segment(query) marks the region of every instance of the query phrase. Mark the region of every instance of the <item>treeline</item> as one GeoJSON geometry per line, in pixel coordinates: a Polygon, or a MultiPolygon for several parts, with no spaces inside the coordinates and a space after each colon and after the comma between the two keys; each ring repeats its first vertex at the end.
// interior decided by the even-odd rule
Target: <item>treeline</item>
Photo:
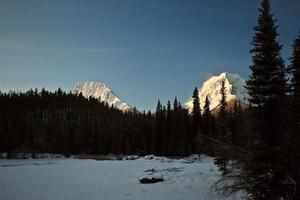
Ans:
{"type": "MultiPolygon", "coordinates": [[[[69,154],[105,154],[109,153],[120,154],[149,154],[179,156],[188,155],[192,153],[197,153],[204,152],[213,154],[214,150],[210,147],[209,143],[204,143],[198,136],[202,133],[207,136],[212,136],[216,137],[222,132],[220,127],[218,121],[223,122],[210,113],[209,104],[208,99],[202,116],[198,96],[197,89],[195,89],[196,100],[195,104],[199,105],[199,111],[194,109],[192,114],[180,104],[176,97],[172,105],[169,100],[165,107],[158,101],[157,108],[155,113],[147,112],[139,112],[134,109],[127,112],[123,112],[93,98],[86,99],[82,95],[78,95],[64,92],[60,89],[54,92],[47,91],[43,88],[40,92],[36,89],[24,93],[20,92],[16,92],[0,93],[0,152],[7,152],[11,154],[19,152],[43,152],[69,154]]],[[[232,122],[232,132],[237,134],[235,118],[240,115],[241,111],[237,103],[231,116],[232,122]]]]}
{"type": "Polygon", "coordinates": [[[115,127],[119,127],[119,123],[118,119],[122,117],[122,113],[118,110],[111,108],[107,105],[91,98],[88,100],[81,96],[77,96],[73,94],[64,92],[60,89],[54,92],[49,92],[42,88],[42,91],[34,90],[30,90],[25,93],[20,93],[12,92],[0,94],[0,151],[12,153],[15,151],[36,152],[46,152],[70,154],[73,153],[92,153],[109,151],[107,145],[102,138],[107,138],[107,135],[112,135],[115,127]]]}

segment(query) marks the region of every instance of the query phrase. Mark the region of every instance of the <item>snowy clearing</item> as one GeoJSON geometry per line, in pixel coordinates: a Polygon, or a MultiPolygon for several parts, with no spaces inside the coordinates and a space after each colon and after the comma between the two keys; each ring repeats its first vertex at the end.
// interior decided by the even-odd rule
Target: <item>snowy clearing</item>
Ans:
{"type": "MultiPolygon", "coordinates": [[[[39,200],[99,200],[139,200],[143,199],[148,200],[178,200],[186,199],[189,200],[203,200],[218,199],[217,195],[210,190],[210,186],[219,178],[218,168],[213,163],[213,158],[205,157],[198,161],[182,159],[176,160],[164,158],[154,157],[150,159],[141,158],[134,160],[110,161],[99,161],[88,159],[38,159],[16,160],[0,160],[0,200],[18,200],[22,199],[39,200]],[[164,178],[163,182],[152,184],[140,184],[139,179],[146,176],[158,176],[164,178]]],[[[239,199],[231,197],[230,199],[239,199]]]]}

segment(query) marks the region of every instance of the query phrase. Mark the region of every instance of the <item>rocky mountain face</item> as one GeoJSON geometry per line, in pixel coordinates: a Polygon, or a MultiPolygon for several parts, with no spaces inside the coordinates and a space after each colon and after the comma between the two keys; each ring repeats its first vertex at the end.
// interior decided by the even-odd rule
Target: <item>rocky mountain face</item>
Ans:
{"type": "Polygon", "coordinates": [[[81,94],[86,98],[92,97],[97,99],[102,102],[107,102],[110,106],[114,105],[113,106],[123,111],[127,111],[131,109],[131,108],[128,104],[123,101],[108,87],[103,83],[99,82],[96,82],[88,81],[86,82],[78,83],[75,87],[73,91],[73,92],[77,94],[81,94]]]}
{"type": "MultiPolygon", "coordinates": [[[[199,92],[200,105],[202,109],[206,101],[205,100],[206,96],[207,96],[211,104],[210,105],[210,109],[215,111],[218,107],[220,103],[221,97],[220,93],[221,85],[222,80],[225,80],[226,93],[228,105],[232,105],[235,100],[242,104],[242,106],[245,106],[249,104],[248,99],[249,96],[246,89],[245,88],[245,80],[237,74],[232,74],[225,72],[224,72],[216,76],[213,76],[207,80],[198,88],[199,92]]],[[[193,107],[193,100],[191,97],[185,104],[185,105],[190,111],[193,107]]]]}

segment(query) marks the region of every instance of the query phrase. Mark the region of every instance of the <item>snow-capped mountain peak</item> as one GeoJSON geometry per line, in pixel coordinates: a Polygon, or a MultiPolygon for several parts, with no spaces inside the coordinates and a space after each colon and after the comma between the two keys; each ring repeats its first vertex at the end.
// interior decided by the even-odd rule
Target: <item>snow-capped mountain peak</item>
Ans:
{"type": "Polygon", "coordinates": [[[114,105],[113,106],[123,111],[126,111],[130,109],[130,106],[124,102],[108,87],[103,83],[99,82],[88,81],[86,82],[78,83],[74,89],[75,90],[73,90],[75,94],[80,94],[80,93],[86,98],[92,97],[97,99],[102,102],[107,102],[110,106],[114,105]]]}
{"type": "MultiPolygon", "coordinates": [[[[227,98],[226,98],[228,103],[232,100],[236,100],[242,103],[247,104],[248,104],[248,96],[249,98],[247,91],[244,86],[245,86],[245,80],[237,74],[232,74],[225,72],[223,72],[217,76],[213,76],[204,82],[202,86],[198,88],[199,92],[200,104],[203,109],[203,105],[204,107],[206,96],[207,96],[211,104],[210,105],[210,109],[213,110],[219,106],[221,98],[220,92],[222,80],[225,80],[226,94],[227,98]]],[[[186,103],[185,105],[190,111],[193,107],[193,101],[191,97],[186,103]]]]}

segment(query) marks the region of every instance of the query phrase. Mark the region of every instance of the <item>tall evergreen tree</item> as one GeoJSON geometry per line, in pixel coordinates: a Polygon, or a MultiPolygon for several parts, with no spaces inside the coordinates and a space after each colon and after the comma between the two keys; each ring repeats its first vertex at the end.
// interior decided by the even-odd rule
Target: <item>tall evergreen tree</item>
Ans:
{"type": "Polygon", "coordinates": [[[289,176],[294,180],[295,186],[295,191],[294,195],[300,197],[300,175],[299,171],[300,165],[300,144],[299,146],[300,140],[300,34],[294,41],[293,46],[293,54],[291,58],[291,64],[289,68],[290,73],[292,78],[291,81],[291,104],[289,108],[289,124],[290,122],[289,129],[289,133],[288,142],[286,142],[286,149],[287,159],[288,159],[294,162],[291,164],[287,164],[287,169],[290,173],[289,176]]]}
{"type": "Polygon", "coordinates": [[[155,152],[157,155],[161,155],[164,147],[163,148],[165,136],[164,129],[164,119],[165,117],[162,109],[162,105],[160,102],[160,100],[158,100],[157,107],[156,106],[155,127],[155,134],[154,132],[155,138],[155,152]]]}
{"type": "Polygon", "coordinates": [[[218,117],[219,123],[219,132],[220,136],[225,136],[227,133],[227,100],[225,83],[225,79],[224,78],[221,82],[221,87],[220,92],[221,96],[220,105],[220,109],[218,117]]]}
{"type": "Polygon", "coordinates": [[[205,116],[209,117],[211,115],[210,108],[210,102],[208,98],[208,96],[206,96],[204,108],[203,106],[204,110],[204,112],[203,116],[205,116]]]}
{"type": "Polygon", "coordinates": [[[253,63],[250,67],[251,71],[250,79],[246,82],[248,91],[250,96],[249,100],[253,105],[255,124],[255,131],[258,135],[260,143],[257,143],[253,150],[254,154],[253,159],[248,164],[247,168],[251,187],[249,189],[254,199],[279,199],[285,197],[283,184],[284,180],[282,165],[281,149],[281,141],[283,141],[284,123],[283,112],[285,96],[287,88],[286,85],[284,62],[280,55],[281,45],[276,41],[277,33],[277,27],[270,11],[270,5],[268,0],[262,0],[260,12],[258,20],[258,25],[254,27],[255,33],[251,44],[255,47],[251,50],[253,63]]]}
{"type": "Polygon", "coordinates": [[[202,116],[203,120],[203,134],[207,135],[211,135],[211,129],[210,131],[211,121],[211,115],[210,106],[210,102],[207,96],[206,97],[204,107],[203,106],[204,111],[202,116]]]}
{"type": "Polygon", "coordinates": [[[172,129],[172,116],[171,103],[169,99],[167,103],[166,120],[166,139],[167,153],[170,153],[172,151],[170,145],[170,140],[172,129]]]}
{"type": "Polygon", "coordinates": [[[195,86],[195,88],[192,96],[193,100],[193,107],[192,111],[193,123],[194,129],[197,131],[199,131],[199,129],[201,121],[201,111],[199,95],[198,90],[195,86]]]}
{"type": "Polygon", "coordinates": [[[293,54],[291,60],[290,70],[292,77],[291,83],[291,87],[293,102],[293,110],[299,114],[295,116],[297,121],[297,125],[298,123],[300,127],[300,32],[299,35],[294,41],[293,46],[293,54]]]}
{"type": "Polygon", "coordinates": [[[270,5],[268,0],[263,0],[261,4],[260,15],[258,21],[258,25],[253,28],[256,32],[251,44],[255,47],[251,50],[253,63],[250,67],[251,71],[251,75],[249,80],[247,82],[247,88],[250,95],[249,101],[253,104],[259,107],[266,107],[274,102],[276,102],[285,96],[286,89],[285,70],[283,61],[280,55],[281,45],[276,41],[277,33],[277,26],[275,26],[273,16],[270,12],[270,5]]]}
{"type": "MultiPolygon", "coordinates": [[[[221,96],[220,103],[220,107],[218,115],[218,135],[221,140],[225,140],[226,136],[228,132],[228,128],[227,121],[228,123],[227,110],[226,90],[225,83],[225,79],[224,79],[222,80],[221,81],[221,88],[219,92],[220,92],[221,96]]],[[[219,154],[216,159],[215,162],[215,163],[219,168],[219,170],[223,176],[228,174],[227,164],[228,166],[228,158],[224,155],[219,154]]]]}
{"type": "Polygon", "coordinates": [[[156,113],[160,113],[160,112],[162,109],[162,105],[159,99],[156,107],[156,113]]]}
{"type": "Polygon", "coordinates": [[[179,106],[178,101],[176,96],[173,103],[173,107],[174,111],[177,111],[178,109],[178,104],[179,106]]]}
{"type": "Polygon", "coordinates": [[[192,147],[192,151],[195,152],[196,150],[196,138],[199,133],[201,124],[201,111],[199,95],[197,87],[195,87],[192,97],[193,99],[192,118],[193,128],[193,133],[190,139],[191,141],[192,147]]]}

